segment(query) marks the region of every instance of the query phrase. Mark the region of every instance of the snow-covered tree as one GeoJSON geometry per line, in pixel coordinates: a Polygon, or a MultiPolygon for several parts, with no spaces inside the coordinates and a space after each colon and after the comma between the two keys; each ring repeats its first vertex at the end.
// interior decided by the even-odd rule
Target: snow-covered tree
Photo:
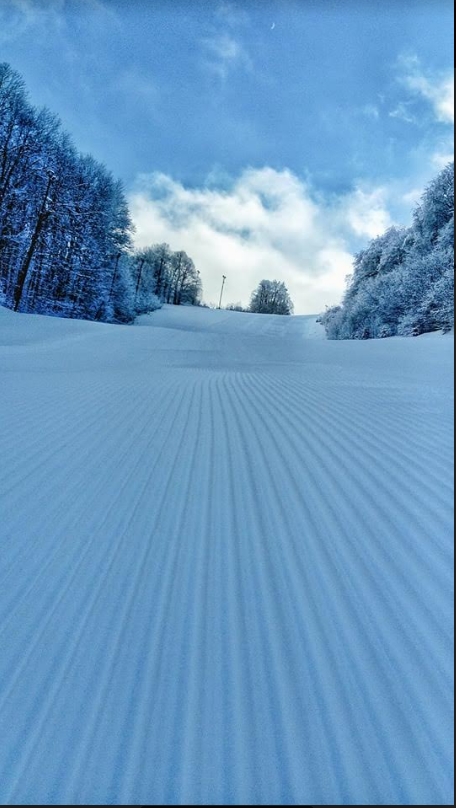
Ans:
{"type": "Polygon", "coordinates": [[[185,304],[196,305],[200,303],[202,291],[200,275],[191,258],[183,251],[173,252],[167,243],[162,243],[137,251],[134,256],[132,264],[132,269],[135,286],[135,308],[138,313],[153,311],[162,302],[178,305],[185,304]]]}
{"type": "Polygon", "coordinates": [[[329,308],[320,318],[326,329],[328,337],[332,339],[362,339],[388,336],[396,334],[413,335],[435,330],[450,330],[454,323],[454,164],[449,164],[427,187],[414,213],[412,226],[408,228],[391,228],[383,235],[373,240],[366,249],[355,255],[353,273],[350,277],[341,306],[329,308]]]}
{"type": "Polygon", "coordinates": [[[454,217],[454,163],[449,163],[428,186],[422,196],[421,201],[414,213],[414,228],[416,235],[416,250],[424,254],[432,249],[436,243],[440,234],[445,227],[454,217]]]}
{"type": "Polygon", "coordinates": [[[289,295],[287,288],[284,283],[276,280],[271,281],[267,280],[262,280],[251,296],[249,311],[255,313],[261,313],[285,315],[291,315],[293,312],[293,304],[289,295]]]}
{"type": "Polygon", "coordinates": [[[33,311],[62,316],[130,322],[134,315],[131,272],[131,263],[127,260],[131,250],[132,223],[122,187],[103,166],[91,158],[79,155],[56,116],[45,110],[37,110],[29,104],[22,79],[6,64],[0,64],[0,295],[3,303],[21,311],[33,311]]]}

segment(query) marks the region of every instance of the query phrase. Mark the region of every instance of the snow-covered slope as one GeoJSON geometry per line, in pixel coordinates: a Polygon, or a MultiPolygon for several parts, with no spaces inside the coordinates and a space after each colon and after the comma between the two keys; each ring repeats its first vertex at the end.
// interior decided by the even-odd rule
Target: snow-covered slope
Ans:
{"type": "Polygon", "coordinates": [[[0,801],[5,804],[446,804],[452,803],[452,338],[439,335],[368,342],[326,342],[314,318],[275,318],[231,312],[167,307],[129,328],[0,312],[0,801]]]}

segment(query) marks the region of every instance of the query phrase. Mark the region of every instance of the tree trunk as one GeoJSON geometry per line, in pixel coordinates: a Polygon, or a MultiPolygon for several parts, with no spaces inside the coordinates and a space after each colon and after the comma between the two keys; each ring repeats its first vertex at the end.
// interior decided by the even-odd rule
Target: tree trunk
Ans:
{"type": "Polygon", "coordinates": [[[46,209],[51,185],[53,181],[53,175],[49,175],[46,191],[36,224],[29,248],[24,261],[18,273],[14,295],[14,310],[17,311],[20,305],[27,276],[40,234],[49,215],[46,209]]]}

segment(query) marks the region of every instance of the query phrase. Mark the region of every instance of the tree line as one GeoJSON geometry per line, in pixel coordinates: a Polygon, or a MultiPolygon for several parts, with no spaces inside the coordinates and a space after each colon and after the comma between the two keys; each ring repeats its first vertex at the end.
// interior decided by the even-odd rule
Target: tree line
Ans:
{"type": "Polygon", "coordinates": [[[328,308],[320,318],[330,339],[365,339],[398,335],[416,335],[437,330],[450,331],[454,326],[454,163],[449,163],[425,190],[413,214],[413,224],[407,228],[391,227],[354,257],[353,274],[349,277],[346,291],[341,305],[328,308]]]}
{"type": "Polygon", "coordinates": [[[38,109],[30,104],[22,77],[6,63],[0,63],[0,302],[18,311],[112,322],[131,322],[137,314],[155,310],[163,301],[178,304],[199,302],[202,290],[200,278],[192,260],[183,251],[173,252],[167,244],[155,245],[147,249],[135,252],[132,239],[134,230],[122,185],[105,167],[90,156],[78,152],[56,116],[46,109],[38,109]]]}

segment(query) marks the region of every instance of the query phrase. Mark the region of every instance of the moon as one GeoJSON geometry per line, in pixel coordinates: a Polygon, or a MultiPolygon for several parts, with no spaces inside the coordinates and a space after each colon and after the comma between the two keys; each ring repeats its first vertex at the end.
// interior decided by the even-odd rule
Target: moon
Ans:
{"type": "Polygon", "coordinates": [[[271,30],[275,30],[274,29],[276,26],[275,22],[273,22],[271,26],[271,30]]]}

